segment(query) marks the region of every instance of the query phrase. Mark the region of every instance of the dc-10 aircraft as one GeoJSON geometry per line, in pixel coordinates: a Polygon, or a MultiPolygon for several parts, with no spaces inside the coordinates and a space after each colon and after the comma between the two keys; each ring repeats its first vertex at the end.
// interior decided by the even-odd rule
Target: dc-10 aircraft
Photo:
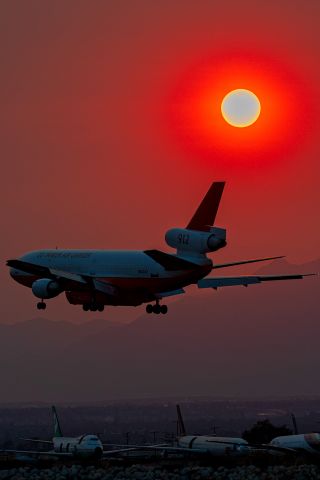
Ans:
{"type": "Polygon", "coordinates": [[[52,409],[54,426],[54,435],[51,441],[49,440],[41,440],[29,438],[25,438],[22,440],[50,445],[51,449],[47,451],[27,450],[0,450],[0,452],[12,453],[23,460],[29,460],[34,457],[38,459],[42,457],[47,458],[53,457],[54,458],[67,458],[90,459],[98,460],[104,456],[113,456],[117,454],[133,450],[133,448],[124,447],[119,449],[103,450],[103,444],[97,435],[91,434],[87,434],[76,437],[69,437],[63,436],[58,417],[55,407],[53,405],[52,409]]]}
{"type": "Polygon", "coordinates": [[[147,302],[146,313],[166,314],[168,310],[167,306],[159,303],[164,298],[184,293],[184,288],[194,283],[200,288],[216,288],[239,285],[246,286],[268,281],[302,279],[305,275],[260,275],[217,277],[206,278],[209,273],[216,269],[280,258],[273,257],[219,264],[215,264],[207,257],[208,253],[215,252],[226,246],[226,229],[213,226],[223,191],[226,182],[214,182],[211,186],[191,219],[185,228],[174,228],[167,231],[165,238],[168,245],[176,250],[175,255],[158,250],[129,251],[93,250],[40,250],[27,253],[20,258],[7,261],[12,278],[19,283],[32,289],[33,294],[41,300],[37,305],[37,309],[45,309],[46,305],[43,300],[53,298],[64,292],[69,303],[73,305],[82,305],[84,311],[103,311],[105,305],[121,306],[137,306],[147,302]]]}

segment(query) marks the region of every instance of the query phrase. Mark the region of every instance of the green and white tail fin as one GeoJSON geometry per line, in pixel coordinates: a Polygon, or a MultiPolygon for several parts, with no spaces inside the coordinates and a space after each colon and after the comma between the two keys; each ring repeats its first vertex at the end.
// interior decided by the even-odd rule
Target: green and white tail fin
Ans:
{"type": "Polygon", "coordinates": [[[54,437],[62,437],[62,431],[60,425],[58,416],[56,410],[55,406],[52,406],[53,419],[54,431],[54,437]]]}

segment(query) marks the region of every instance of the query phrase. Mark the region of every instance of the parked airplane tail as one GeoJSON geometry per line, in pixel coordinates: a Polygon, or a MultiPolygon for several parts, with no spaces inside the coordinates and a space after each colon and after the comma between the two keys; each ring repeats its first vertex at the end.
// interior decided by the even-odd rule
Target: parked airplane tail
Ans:
{"type": "Polygon", "coordinates": [[[63,436],[59,421],[58,415],[57,414],[55,406],[52,406],[53,419],[54,429],[54,437],[61,437],[63,436]]]}
{"type": "Polygon", "coordinates": [[[293,426],[293,433],[294,435],[298,435],[299,434],[298,429],[296,418],[294,413],[291,413],[291,417],[293,426]]]}
{"type": "Polygon", "coordinates": [[[177,418],[178,416],[177,425],[177,437],[186,436],[186,431],[182,415],[181,411],[180,406],[179,404],[176,405],[177,413],[177,418]]]}

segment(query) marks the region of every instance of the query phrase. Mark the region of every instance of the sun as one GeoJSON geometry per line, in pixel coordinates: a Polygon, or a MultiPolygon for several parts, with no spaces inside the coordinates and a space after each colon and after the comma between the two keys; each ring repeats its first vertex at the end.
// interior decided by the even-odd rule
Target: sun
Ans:
{"type": "Polygon", "coordinates": [[[247,127],[255,123],[259,117],[261,112],[261,105],[259,99],[252,91],[245,89],[236,89],[229,92],[223,99],[221,106],[221,112],[224,119],[227,123],[234,127],[242,128],[247,127]]]}

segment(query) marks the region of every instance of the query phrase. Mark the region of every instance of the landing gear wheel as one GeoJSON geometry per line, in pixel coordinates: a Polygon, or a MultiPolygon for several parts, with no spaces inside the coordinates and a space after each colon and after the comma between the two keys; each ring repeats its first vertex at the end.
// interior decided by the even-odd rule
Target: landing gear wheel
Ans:
{"type": "Polygon", "coordinates": [[[153,305],[149,304],[146,306],[146,313],[150,314],[153,313],[153,305]]]}
{"type": "Polygon", "coordinates": [[[161,305],[160,308],[160,310],[162,314],[166,314],[168,310],[168,309],[167,305],[161,305]]]}
{"type": "Polygon", "coordinates": [[[38,302],[37,305],[37,309],[41,310],[45,310],[46,308],[46,302],[45,304],[42,300],[42,302],[38,302]]]}
{"type": "Polygon", "coordinates": [[[160,314],[161,310],[161,308],[159,304],[157,304],[153,306],[153,313],[158,314],[160,314]]]}
{"type": "Polygon", "coordinates": [[[91,311],[95,311],[94,312],[98,310],[98,306],[95,304],[91,304],[90,309],[91,311]]]}
{"type": "Polygon", "coordinates": [[[97,308],[99,312],[103,312],[104,310],[104,305],[101,304],[97,306],[99,307],[97,308]]]}
{"type": "Polygon", "coordinates": [[[88,304],[83,304],[82,308],[83,308],[84,311],[89,311],[90,307],[88,304]]]}

